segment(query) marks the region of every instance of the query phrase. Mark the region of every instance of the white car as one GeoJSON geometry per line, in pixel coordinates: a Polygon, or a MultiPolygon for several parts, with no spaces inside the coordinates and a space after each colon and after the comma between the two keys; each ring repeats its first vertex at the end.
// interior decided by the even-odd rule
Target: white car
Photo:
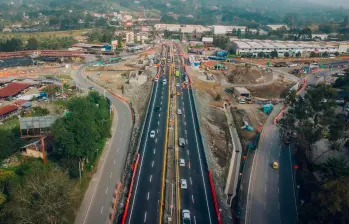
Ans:
{"type": "Polygon", "coordinates": [[[185,224],[191,224],[191,222],[190,211],[186,209],[183,209],[182,212],[182,223],[185,224]]]}
{"type": "Polygon", "coordinates": [[[155,136],[155,131],[153,129],[150,133],[150,138],[154,138],[155,136]]]}
{"type": "Polygon", "coordinates": [[[180,180],[181,188],[182,189],[187,189],[187,183],[186,179],[182,179],[180,180]]]}
{"type": "Polygon", "coordinates": [[[165,78],[163,81],[163,85],[166,85],[167,84],[167,80],[165,78]]]}
{"type": "Polygon", "coordinates": [[[158,78],[155,78],[154,81],[157,82],[158,82],[158,78]]]}
{"type": "Polygon", "coordinates": [[[184,159],[180,159],[180,165],[181,167],[185,167],[185,160],[184,159]]]}
{"type": "Polygon", "coordinates": [[[180,83],[176,83],[176,86],[179,87],[180,87],[180,83]]]}
{"type": "Polygon", "coordinates": [[[177,114],[179,115],[183,114],[182,113],[181,109],[177,109],[177,114]]]}

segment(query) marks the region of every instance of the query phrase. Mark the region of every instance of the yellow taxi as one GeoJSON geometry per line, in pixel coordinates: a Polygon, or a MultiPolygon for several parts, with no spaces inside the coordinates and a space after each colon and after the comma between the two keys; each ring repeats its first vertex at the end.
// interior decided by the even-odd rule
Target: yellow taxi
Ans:
{"type": "Polygon", "coordinates": [[[179,96],[180,96],[180,92],[177,92],[176,95],[179,96]]]}
{"type": "Polygon", "coordinates": [[[274,161],[272,164],[272,168],[275,169],[279,169],[279,163],[274,161]]]}

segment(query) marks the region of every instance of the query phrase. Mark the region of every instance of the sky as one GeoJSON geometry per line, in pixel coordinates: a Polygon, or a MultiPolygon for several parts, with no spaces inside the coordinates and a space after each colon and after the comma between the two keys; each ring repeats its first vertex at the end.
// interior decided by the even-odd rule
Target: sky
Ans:
{"type": "Polygon", "coordinates": [[[313,2],[319,4],[333,6],[343,6],[345,8],[349,8],[349,0],[308,0],[309,2],[313,2]]]}

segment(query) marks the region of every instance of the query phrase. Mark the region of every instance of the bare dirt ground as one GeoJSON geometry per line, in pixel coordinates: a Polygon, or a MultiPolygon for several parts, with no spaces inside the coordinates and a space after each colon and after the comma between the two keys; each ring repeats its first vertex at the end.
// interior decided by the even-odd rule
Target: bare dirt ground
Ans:
{"type": "Polygon", "coordinates": [[[251,93],[252,96],[257,97],[269,99],[280,98],[280,95],[286,91],[292,86],[292,82],[288,82],[285,80],[277,80],[277,81],[269,85],[259,86],[252,86],[246,87],[251,93]]]}
{"type": "Polygon", "coordinates": [[[235,65],[237,66],[233,66],[231,70],[225,71],[223,73],[229,83],[238,84],[254,84],[267,82],[273,80],[273,75],[271,72],[267,72],[261,69],[252,67],[253,68],[249,68],[245,66],[239,65],[235,65]]]}

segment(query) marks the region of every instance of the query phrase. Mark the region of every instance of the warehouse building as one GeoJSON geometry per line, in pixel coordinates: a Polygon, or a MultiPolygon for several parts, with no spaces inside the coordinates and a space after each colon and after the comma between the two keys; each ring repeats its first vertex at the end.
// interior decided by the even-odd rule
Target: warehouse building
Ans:
{"type": "Polygon", "coordinates": [[[233,49],[236,55],[247,56],[247,55],[252,56],[257,56],[259,52],[264,52],[267,56],[273,51],[278,51],[278,56],[283,57],[286,52],[288,52],[290,56],[293,56],[299,52],[304,56],[308,56],[311,52],[320,53],[328,52],[329,54],[333,54],[339,51],[339,45],[343,43],[337,44],[326,42],[312,42],[290,41],[285,41],[263,40],[258,40],[241,39],[232,41],[233,49]]]}

